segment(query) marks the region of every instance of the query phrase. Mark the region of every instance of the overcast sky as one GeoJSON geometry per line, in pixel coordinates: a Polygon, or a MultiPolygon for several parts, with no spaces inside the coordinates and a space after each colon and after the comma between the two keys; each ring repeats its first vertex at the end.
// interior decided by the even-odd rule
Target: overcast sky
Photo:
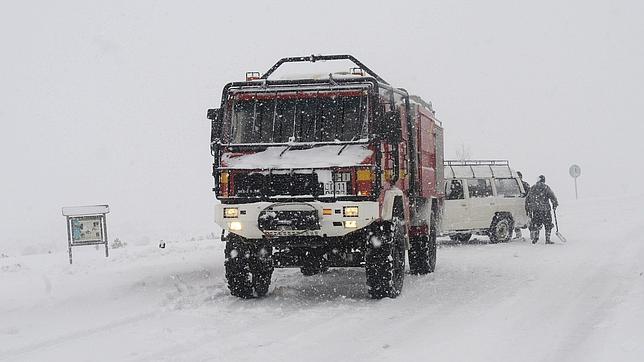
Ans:
{"type": "MultiPolygon", "coordinates": [[[[626,192],[642,193],[641,136],[644,130],[640,107],[644,93],[644,4],[640,1],[362,1],[319,1],[201,1],[5,1],[0,12],[0,170],[0,252],[36,243],[66,247],[66,235],[61,206],[106,203],[113,209],[108,218],[111,238],[135,241],[188,237],[216,231],[212,218],[213,199],[207,109],[219,105],[222,86],[229,81],[242,80],[247,70],[265,71],[281,57],[314,54],[351,53],[391,83],[432,101],[445,128],[446,158],[452,158],[464,147],[472,158],[509,159],[513,167],[523,171],[530,184],[542,173],[563,200],[574,194],[568,168],[573,162],[582,166],[581,197],[609,196],[626,192]]],[[[562,203],[561,212],[575,203],[562,203]]]]}

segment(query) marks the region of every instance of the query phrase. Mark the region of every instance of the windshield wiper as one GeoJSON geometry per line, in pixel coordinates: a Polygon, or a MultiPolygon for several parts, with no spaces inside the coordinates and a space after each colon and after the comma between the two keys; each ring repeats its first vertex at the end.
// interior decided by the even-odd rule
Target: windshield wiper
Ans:
{"type": "MultiPolygon", "coordinates": [[[[351,143],[346,143],[348,144],[343,145],[339,151],[338,151],[337,155],[340,155],[350,144],[351,143]]],[[[358,136],[359,135],[355,135],[349,142],[353,142],[353,141],[357,140],[358,136]]]]}
{"type": "Polygon", "coordinates": [[[286,153],[289,149],[290,151],[290,149],[292,145],[289,144],[280,154],[279,157],[281,158],[285,152],[286,153]]]}

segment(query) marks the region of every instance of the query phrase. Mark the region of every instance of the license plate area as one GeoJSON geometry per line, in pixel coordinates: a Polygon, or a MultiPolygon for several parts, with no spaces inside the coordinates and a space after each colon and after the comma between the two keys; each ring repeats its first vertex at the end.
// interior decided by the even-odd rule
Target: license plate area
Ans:
{"type": "Polygon", "coordinates": [[[258,219],[258,226],[261,231],[289,231],[316,230],[320,229],[318,212],[315,208],[294,210],[285,210],[281,208],[268,207],[260,212],[258,219]]]}

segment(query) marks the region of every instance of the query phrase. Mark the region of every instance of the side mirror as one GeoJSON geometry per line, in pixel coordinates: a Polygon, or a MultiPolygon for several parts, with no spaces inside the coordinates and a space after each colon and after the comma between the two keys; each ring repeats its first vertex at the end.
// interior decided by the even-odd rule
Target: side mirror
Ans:
{"type": "Polygon", "coordinates": [[[221,109],[217,108],[215,109],[208,109],[207,114],[207,118],[211,120],[211,149],[213,143],[217,141],[221,138],[222,124],[221,109]]]}
{"type": "Polygon", "coordinates": [[[394,144],[401,142],[402,138],[402,133],[400,112],[397,110],[392,111],[384,111],[380,113],[377,132],[381,137],[389,143],[394,144]]]}

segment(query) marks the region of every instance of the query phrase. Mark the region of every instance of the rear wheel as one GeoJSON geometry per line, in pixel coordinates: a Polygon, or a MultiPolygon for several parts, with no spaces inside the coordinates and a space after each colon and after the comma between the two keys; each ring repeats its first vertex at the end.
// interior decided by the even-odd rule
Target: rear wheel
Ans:
{"type": "Polygon", "coordinates": [[[434,272],[436,267],[437,251],[437,243],[436,228],[434,225],[430,231],[429,240],[428,250],[429,248],[429,273],[430,273],[434,272]]]}
{"type": "Polygon", "coordinates": [[[411,247],[408,254],[409,257],[410,273],[423,275],[431,272],[430,267],[430,247],[429,236],[425,235],[410,238],[410,243],[411,247]]]}
{"type": "Polygon", "coordinates": [[[509,241],[512,235],[513,225],[511,218],[504,216],[495,216],[492,222],[489,232],[490,243],[506,242],[509,241]]]}
{"type": "Polygon", "coordinates": [[[379,299],[387,297],[394,298],[400,295],[403,287],[405,266],[404,229],[401,220],[396,218],[390,223],[384,223],[375,227],[367,242],[365,257],[365,267],[370,296],[375,299],[379,299]]]}

